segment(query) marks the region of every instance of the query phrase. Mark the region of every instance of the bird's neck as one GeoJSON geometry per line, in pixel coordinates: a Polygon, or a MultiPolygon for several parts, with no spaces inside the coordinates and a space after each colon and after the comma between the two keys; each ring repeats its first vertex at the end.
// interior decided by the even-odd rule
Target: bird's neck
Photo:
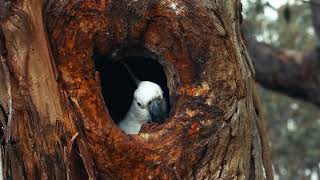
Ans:
{"type": "Polygon", "coordinates": [[[133,104],[132,104],[124,119],[124,120],[119,123],[119,127],[128,134],[138,134],[143,124],[148,122],[151,118],[151,117],[148,111],[146,110],[141,109],[133,104]]]}

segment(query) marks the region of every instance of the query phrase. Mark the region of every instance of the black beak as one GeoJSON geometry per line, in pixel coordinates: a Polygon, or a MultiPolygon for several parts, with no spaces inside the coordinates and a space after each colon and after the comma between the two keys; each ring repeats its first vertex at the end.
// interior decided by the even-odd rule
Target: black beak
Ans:
{"type": "Polygon", "coordinates": [[[155,99],[149,104],[149,108],[148,109],[151,115],[152,120],[150,121],[155,122],[163,122],[167,116],[167,105],[165,100],[163,99],[155,99]]]}

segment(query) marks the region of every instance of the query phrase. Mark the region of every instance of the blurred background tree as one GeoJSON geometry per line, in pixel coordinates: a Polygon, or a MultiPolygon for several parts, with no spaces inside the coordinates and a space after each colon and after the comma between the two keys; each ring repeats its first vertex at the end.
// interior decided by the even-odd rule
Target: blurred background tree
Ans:
{"type": "Polygon", "coordinates": [[[309,4],[302,1],[303,0],[289,1],[293,3],[287,4],[285,0],[277,0],[283,3],[276,3],[276,5],[273,5],[273,1],[263,0],[243,0],[244,9],[243,14],[244,18],[248,23],[250,30],[256,37],[258,41],[262,41],[277,47],[294,49],[305,50],[312,50],[315,46],[316,42],[316,38],[312,22],[311,12],[309,4]],[[283,4],[282,7],[278,5],[283,4]]]}
{"type": "MultiPolygon", "coordinates": [[[[320,106],[315,106],[306,102],[301,101],[273,91],[258,87],[258,91],[261,97],[269,132],[269,137],[276,178],[282,180],[296,180],[305,179],[320,180],[320,106]]],[[[258,42],[263,42],[280,49],[289,49],[305,51],[306,52],[311,51],[316,47],[317,41],[312,21],[310,5],[302,0],[293,0],[289,1],[279,0],[242,0],[243,6],[243,14],[249,33],[255,36],[258,42]]]]}

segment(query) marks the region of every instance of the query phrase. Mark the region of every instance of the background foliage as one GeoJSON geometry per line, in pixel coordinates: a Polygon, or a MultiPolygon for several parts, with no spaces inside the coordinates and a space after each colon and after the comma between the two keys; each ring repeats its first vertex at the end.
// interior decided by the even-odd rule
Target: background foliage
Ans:
{"type": "MultiPolygon", "coordinates": [[[[266,118],[268,125],[268,129],[274,167],[276,178],[282,180],[309,179],[316,180],[320,180],[320,110],[314,106],[259,87],[258,91],[261,97],[266,118]]],[[[281,0],[274,1],[262,0],[242,0],[244,7],[243,15],[252,33],[256,36],[257,40],[265,42],[279,48],[285,48],[309,51],[315,47],[317,41],[313,29],[310,9],[309,4],[300,0],[290,1],[283,1],[281,6],[275,7],[274,3],[281,0]]]]}

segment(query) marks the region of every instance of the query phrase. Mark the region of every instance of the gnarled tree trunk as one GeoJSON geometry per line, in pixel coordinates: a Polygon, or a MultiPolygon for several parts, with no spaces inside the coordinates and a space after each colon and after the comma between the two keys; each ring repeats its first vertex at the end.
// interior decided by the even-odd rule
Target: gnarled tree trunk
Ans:
{"type": "Polygon", "coordinates": [[[45,5],[39,0],[23,0],[19,2],[1,2],[0,22],[1,28],[1,49],[0,92],[4,131],[3,145],[4,177],[18,179],[193,179],[264,179],[263,164],[269,179],[273,179],[271,165],[268,161],[268,148],[263,123],[253,85],[254,72],[240,33],[240,1],[227,0],[213,1],[166,0],[154,1],[128,1],[82,0],[78,1],[58,0],[48,1],[45,5]],[[163,67],[167,77],[172,107],[170,116],[163,124],[145,125],[141,133],[137,135],[126,136],[116,125],[109,114],[101,92],[99,76],[96,72],[93,57],[94,48],[101,53],[115,56],[126,56],[138,53],[144,56],[153,56],[163,67]]]}

